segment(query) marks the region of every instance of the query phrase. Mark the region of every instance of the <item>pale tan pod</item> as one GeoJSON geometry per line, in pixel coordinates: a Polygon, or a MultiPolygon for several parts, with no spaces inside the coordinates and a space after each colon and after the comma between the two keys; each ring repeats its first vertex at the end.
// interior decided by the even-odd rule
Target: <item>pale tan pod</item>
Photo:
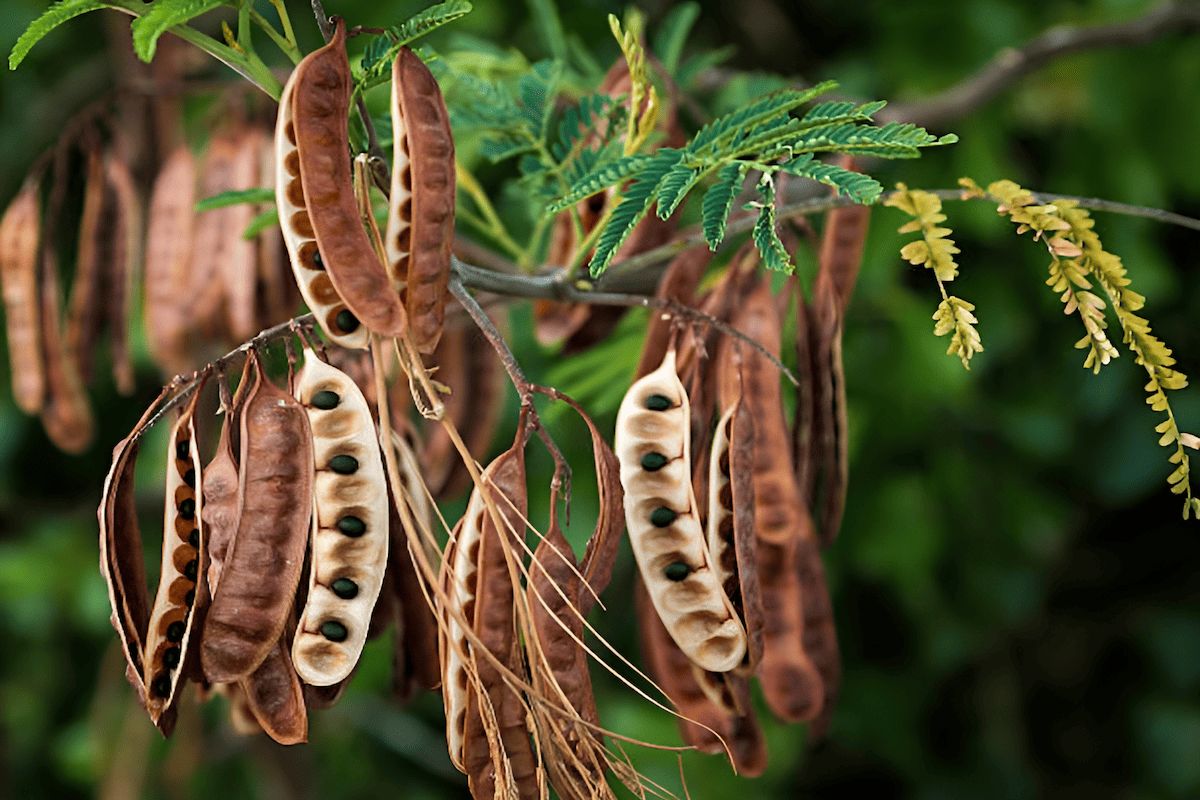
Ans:
{"type": "Polygon", "coordinates": [[[144,270],[144,312],[147,343],[154,361],[168,373],[181,373],[187,366],[187,343],[191,322],[179,299],[180,287],[187,285],[189,260],[193,242],[196,171],[195,159],[187,145],[181,145],[170,154],[156,178],[150,200],[146,236],[146,252],[144,270]]]}
{"type": "Polygon", "coordinates": [[[149,714],[166,736],[174,726],[174,708],[185,679],[190,646],[196,633],[196,599],[200,594],[198,584],[207,571],[202,510],[202,493],[196,491],[201,470],[194,420],[194,415],[203,381],[173,427],[168,442],[164,531],[159,585],[149,624],[145,648],[144,690],[149,714]]]}
{"type": "Polygon", "coordinates": [[[45,401],[46,381],[40,324],[40,305],[38,283],[38,253],[40,237],[40,209],[39,190],[41,174],[28,177],[0,220],[0,282],[2,286],[12,378],[13,397],[18,407],[27,414],[39,413],[45,401]]]}
{"type": "Polygon", "coordinates": [[[729,434],[733,418],[738,409],[738,405],[732,405],[724,413],[718,422],[714,434],[711,455],[708,466],[709,480],[708,484],[709,494],[706,540],[717,578],[729,596],[733,597],[738,587],[729,585],[731,580],[736,582],[737,576],[736,562],[732,560],[733,543],[732,538],[733,518],[731,477],[727,469],[721,469],[722,455],[728,468],[730,443],[729,434]]]}
{"type": "MultiPolygon", "coordinates": [[[[471,692],[465,659],[470,647],[463,624],[453,614],[445,613],[445,626],[439,626],[439,646],[442,664],[442,690],[447,730],[448,753],[454,766],[464,772],[463,752],[469,699],[471,692]]],[[[481,493],[473,491],[464,515],[451,533],[443,559],[441,581],[449,607],[459,610],[468,622],[473,621],[478,567],[476,560],[486,509],[481,493]]]]}
{"type": "Polygon", "coordinates": [[[631,545],[655,609],[674,640],[693,662],[711,672],[726,672],[740,664],[747,650],[746,632],[715,574],[698,517],[698,508],[691,483],[690,418],[689,400],[676,374],[675,353],[671,349],[658,369],[634,383],[626,394],[617,415],[614,450],[621,464],[621,480],[625,493],[625,517],[631,545]]]}
{"type": "MultiPolygon", "coordinates": [[[[258,265],[258,244],[253,240],[247,241],[242,235],[255,216],[255,207],[247,202],[220,209],[224,216],[224,245],[221,265],[228,332],[234,342],[243,342],[251,338],[259,331],[257,311],[258,265]]],[[[258,186],[262,143],[265,137],[260,129],[253,127],[242,131],[235,141],[236,149],[231,166],[229,190],[243,191],[258,186]]]]}
{"type": "Polygon", "coordinates": [[[307,412],[313,433],[316,476],[314,486],[314,519],[308,596],[292,647],[292,657],[299,675],[307,683],[319,686],[333,685],[349,675],[361,654],[373,608],[378,598],[387,561],[389,531],[387,485],[374,422],[365,397],[353,380],[306,349],[304,367],[296,374],[295,395],[307,412]]]}
{"type": "Polygon", "coordinates": [[[355,319],[335,289],[323,266],[306,205],[300,171],[300,163],[292,117],[292,103],[298,70],[293,72],[281,95],[275,135],[276,174],[275,179],[276,202],[284,244],[288,252],[296,282],[303,298],[325,333],[335,343],[346,348],[366,348],[369,342],[370,331],[355,319]],[[338,326],[339,316],[349,329],[338,326]]]}

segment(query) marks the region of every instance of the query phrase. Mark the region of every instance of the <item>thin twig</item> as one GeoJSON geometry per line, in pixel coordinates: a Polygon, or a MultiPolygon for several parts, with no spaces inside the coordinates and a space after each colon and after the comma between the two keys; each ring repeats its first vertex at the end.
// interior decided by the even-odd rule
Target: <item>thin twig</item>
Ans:
{"type": "Polygon", "coordinates": [[[322,0],[311,0],[311,6],[319,28],[325,42],[327,43],[333,38],[333,29],[330,23],[330,19],[323,9],[322,0]]]}

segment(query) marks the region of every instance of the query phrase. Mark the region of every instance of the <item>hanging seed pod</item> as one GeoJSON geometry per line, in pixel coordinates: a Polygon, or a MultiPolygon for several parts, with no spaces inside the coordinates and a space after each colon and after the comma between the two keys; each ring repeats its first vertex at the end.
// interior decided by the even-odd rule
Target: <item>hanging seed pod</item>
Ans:
{"type": "Polygon", "coordinates": [[[797,537],[796,564],[801,592],[801,606],[803,610],[803,650],[820,675],[823,689],[820,714],[809,725],[809,737],[812,742],[823,738],[828,730],[840,691],[841,675],[841,663],[831,600],[817,538],[813,529],[811,518],[804,514],[802,520],[801,535],[797,537]]]}
{"type": "Polygon", "coordinates": [[[129,346],[129,317],[134,303],[134,288],[138,283],[136,272],[140,257],[140,248],[143,236],[140,200],[133,176],[125,159],[114,151],[105,159],[105,169],[108,188],[108,214],[112,228],[109,257],[109,277],[110,281],[108,317],[113,376],[117,391],[124,396],[131,396],[135,389],[135,373],[129,346]]]}
{"type": "MultiPolygon", "coordinates": [[[[175,303],[185,308],[189,327],[189,368],[196,362],[207,361],[212,347],[230,338],[227,308],[227,283],[230,273],[243,271],[248,260],[253,258],[253,245],[240,237],[248,220],[248,206],[242,204],[199,212],[195,217],[191,256],[185,281],[186,293],[181,293],[179,284],[174,287],[175,303]]],[[[237,120],[215,132],[208,141],[198,182],[199,199],[211,197],[236,188],[246,182],[245,165],[241,162],[241,143],[245,135],[241,120],[237,120]]]]}
{"type": "MultiPolygon", "coordinates": [[[[294,70],[281,99],[276,135],[278,155],[277,194],[285,237],[300,286],[319,302],[318,319],[327,332],[354,336],[357,323],[383,336],[402,336],[408,323],[405,310],[364,228],[354,199],[347,122],[353,80],[345,50],[345,22],[339,18],[332,41],[307,56],[294,70]],[[308,272],[315,271],[318,256],[334,292],[344,302],[354,322],[326,311],[335,301],[314,289],[319,280],[308,272]],[[307,239],[315,240],[315,247],[305,248],[307,239]]],[[[364,333],[360,344],[347,346],[365,346],[364,333]]]]}
{"type": "Polygon", "coordinates": [[[196,174],[195,160],[189,148],[185,144],[175,149],[166,160],[155,181],[150,200],[147,225],[144,281],[145,327],[147,342],[154,361],[167,373],[178,374],[186,371],[190,364],[189,342],[192,320],[188,303],[180,301],[180,287],[189,285],[189,266],[195,226],[196,174]]]}
{"type": "Polygon", "coordinates": [[[210,682],[232,682],[248,675],[261,664],[278,639],[294,599],[306,548],[313,505],[314,464],[312,433],[303,407],[289,394],[270,383],[257,364],[258,371],[241,418],[239,472],[240,518],[236,537],[230,549],[205,623],[201,652],[203,671],[210,682]]]}
{"type": "Polygon", "coordinates": [[[99,142],[94,135],[87,149],[83,203],[80,221],[75,272],[66,316],[64,340],[67,354],[77,366],[81,379],[88,384],[92,383],[94,354],[108,304],[104,295],[113,289],[109,282],[106,268],[109,261],[109,240],[112,233],[111,220],[104,220],[106,187],[104,159],[99,142]]]}
{"type": "Polygon", "coordinates": [[[263,730],[279,744],[287,745],[307,742],[307,715],[304,692],[288,654],[286,640],[281,639],[276,642],[260,665],[247,677],[239,682],[249,709],[263,730]]]}
{"type": "Polygon", "coordinates": [[[387,484],[374,423],[364,395],[350,378],[306,349],[304,366],[296,376],[295,395],[306,410],[312,431],[316,471],[314,494],[315,504],[309,590],[292,649],[292,658],[302,680],[321,687],[336,683],[349,675],[361,653],[372,611],[378,598],[387,561],[388,541],[387,484]]]}
{"type": "MultiPolygon", "coordinates": [[[[247,203],[241,203],[218,210],[223,213],[225,246],[221,266],[221,280],[225,297],[226,329],[230,338],[236,342],[248,341],[260,330],[258,315],[258,268],[259,248],[255,241],[244,239],[243,234],[255,216],[255,207],[247,203]]],[[[259,186],[262,148],[267,136],[255,126],[240,131],[234,142],[235,149],[230,170],[230,190],[245,191],[259,186]]]]}
{"type": "Polygon", "coordinates": [[[621,464],[621,480],[625,493],[626,523],[632,548],[654,606],[668,631],[688,657],[706,670],[725,673],[739,664],[746,653],[746,633],[715,575],[705,542],[692,489],[688,398],[675,372],[675,351],[670,350],[659,369],[634,383],[618,410],[614,449],[621,464]]]}
{"type": "Polygon", "coordinates": [[[11,370],[13,398],[19,408],[27,414],[36,414],[42,409],[46,394],[46,378],[41,335],[38,257],[41,225],[40,192],[41,172],[28,177],[0,220],[0,283],[2,287],[11,370]]]}
{"type": "MultiPolygon", "coordinates": [[[[699,246],[684,251],[675,257],[668,266],[659,283],[656,298],[674,300],[686,306],[692,302],[696,290],[712,258],[712,252],[705,246],[699,246]]],[[[668,350],[673,326],[673,315],[664,311],[652,311],[641,356],[635,375],[640,378],[657,368],[662,362],[668,350]]]]}
{"type": "Polygon", "coordinates": [[[188,670],[184,668],[194,656],[189,648],[204,610],[196,606],[200,585],[208,570],[203,520],[202,495],[197,489],[201,466],[194,422],[195,410],[206,375],[196,388],[191,400],[183,410],[172,430],[168,442],[165,520],[159,585],[148,628],[145,650],[144,689],[149,715],[165,736],[171,733],[175,720],[175,707],[188,670]]]}
{"type": "Polygon", "coordinates": [[[75,364],[67,352],[61,328],[58,303],[59,293],[58,265],[54,251],[46,247],[42,254],[41,317],[47,393],[47,401],[41,412],[42,422],[48,436],[59,449],[70,454],[81,454],[91,443],[94,433],[94,420],[89,400],[75,364]]]}
{"type": "Polygon", "coordinates": [[[407,313],[415,347],[422,353],[433,353],[443,329],[454,227],[456,184],[454,146],[448,114],[440,89],[426,65],[407,47],[401,47],[394,61],[391,104],[394,138],[394,161],[385,246],[392,285],[405,294],[407,313]]]}

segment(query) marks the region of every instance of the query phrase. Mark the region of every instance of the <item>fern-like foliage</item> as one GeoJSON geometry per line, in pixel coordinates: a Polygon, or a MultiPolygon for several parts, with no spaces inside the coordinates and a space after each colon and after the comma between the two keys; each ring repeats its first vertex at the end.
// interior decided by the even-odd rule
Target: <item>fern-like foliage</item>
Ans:
{"type": "Polygon", "coordinates": [[[223,4],[223,0],[182,0],[174,3],[157,2],[147,7],[147,11],[132,22],[133,42],[135,51],[141,60],[147,63],[151,61],[156,51],[158,39],[171,27],[183,24],[194,18],[223,4]]]}
{"type": "Polygon", "coordinates": [[[758,207],[760,212],[752,233],[752,238],[761,256],[763,265],[772,270],[790,273],[794,268],[791,258],[779,238],[776,230],[775,195],[774,184],[770,174],[764,174],[757,187],[762,197],[762,202],[747,207],[758,207]]]}
{"type": "Polygon", "coordinates": [[[372,40],[365,51],[361,65],[362,73],[356,81],[363,90],[379,85],[389,80],[392,63],[402,46],[447,23],[462,17],[473,9],[469,0],[447,0],[429,7],[410,18],[399,26],[372,40]]]}
{"type": "Polygon", "coordinates": [[[33,21],[17,40],[9,56],[9,70],[15,70],[36,43],[55,28],[81,14],[107,7],[110,4],[97,0],[59,0],[43,12],[38,18],[33,21]]]}
{"type": "Polygon", "coordinates": [[[744,162],[732,162],[721,169],[717,175],[717,181],[706,191],[702,203],[702,228],[705,239],[711,249],[715,250],[724,238],[727,221],[734,200],[740,190],[749,166],[744,162]]]}
{"type": "Polygon", "coordinates": [[[935,336],[953,333],[947,354],[959,356],[965,368],[969,369],[971,356],[983,350],[980,337],[975,327],[977,320],[973,313],[975,306],[947,293],[944,284],[958,276],[958,266],[953,257],[959,250],[949,235],[953,231],[940,225],[945,219],[940,198],[928,192],[909,190],[903,183],[899,183],[895,192],[883,204],[897,208],[915,218],[898,229],[899,233],[922,232],[922,238],[903,246],[901,256],[914,265],[924,265],[933,271],[943,298],[933,318],[935,322],[935,336]]]}
{"type": "Polygon", "coordinates": [[[1166,414],[1166,419],[1156,426],[1161,446],[1175,446],[1169,461],[1174,467],[1167,480],[1172,492],[1185,495],[1184,519],[1195,513],[1200,519],[1200,498],[1193,495],[1190,479],[1190,459],[1185,449],[1197,441],[1194,436],[1180,432],[1166,392],[1187,387],[1187,376],[1171,367],[1176,363],[1171,350],[1151,332],[1149,320],[1135,313],[1143,307],[1146,298],[1129,288],[1130,281],[1120,259],[1103,248],[1089,213],[1072,200],[1061,199],[1040,205],[1031,194],[1012,181],[996,181],[985,190],[967,178],[962,180],[965,197],[987,197],[998,202],[998,210],[1018,225],[1017,233],[1035,230],[1035,239],[1041,238],[1052,256],[1048,284],[1061,295],[1067,314],[1078,310],[1088,335],[1075,346],[1091,348],[1083,366],[1096,372],[1119,353],[1106,336],[1105,301],[1091,291],[1093,280],[1101,286],[1122,329],[1124,343],[1150,378],[1145,387],[1152,410],[1166,414]]]}

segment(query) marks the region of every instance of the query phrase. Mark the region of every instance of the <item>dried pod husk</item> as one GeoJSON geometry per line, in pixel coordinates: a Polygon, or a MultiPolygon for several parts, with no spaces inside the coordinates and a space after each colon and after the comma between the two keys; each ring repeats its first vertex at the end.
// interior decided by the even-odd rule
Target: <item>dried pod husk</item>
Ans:
{"type": "Polygon", "coordinates": [[[141,204],[133,176],[127,163],[118,153],[113,152],[105,159],[105,172],[108,189],[107,200],[112,228],[109,270],[110,287],[108,293],[109,308],[107,313],[113,376],[117,391],[124,396],[131,396],[135,389],[135,373],[129,346],[129,316],[133,308],[135,287],[138,283],[137,268],[141,254],[142,231],[141,204]]]}
{"type": "Polygon", "coordinates": [[[373,608],[378,599],[387,562],[388,534],[387,486],[375,426],[365,397],[349,376],[317,358],[311,350],[305,350],[305,366],[296,374],[295,393],[307,412],[312,431],[316,473],[314,492],[315,502],[309,592],[291,650],[298,675],[307,683],[322,686],[333,685],[349,675],[361,654],[373,608]]]}
{"type": "Polygon", "coordinates": [[[94,433],[94,420],[90,402],[75,363],[67,351],[61,327],[58,302],[59,294],[58,267],[54,251],[46,247],[42,254],[41,316],[47,395],[47,401],[41,411],[43,425],[49,438],[60,450],[72,454],[82,453],[91,443],[94,433]]]}
{"type": "MultiPolygon", "coordinates": [[[[199,212],[195,217],[190,263],[183,286],[187,287],[185,294],[180,292],[180,285],[174,286],[175,302],[187,317],[189,326],[188,357],[191,362],[206,360],[213,350],[219,350],[222,342],[232,337],[227,315],[228,279],[231,271],[241,271],[247,259],[253,259],[253,245],[242,239],[241,234],[249,221],[248,206],[241,204],[199,212]]],[[[199,178],[199,198],[205,198],[242,187],[247,178],[241,144],[246,131],[239,120],[219,130],[209,139],[199,178]]]]}
{"type": "MultiPolygon", "coordinates": [[[[434,354],[429,359],[430,365],[436,366],[435,379],[449,388],[451,392],[443,397],[446,418],[450,420],[475,458],[480,461],[486,456],[497,429],[504,400],[504,379],[499,361],[483,334],[474,324],[469,324],[445,330],[434,354]]],[[[436,499],[447,499],[457,495],[470,483],[470,474],[446,429],[439,423],[426,428],[425,445],[422,449],[423,474],[430,491],[436,499]]]]}
{"type": "Polygon", "coordinates": [[[798,573],[803,614],[803,650],[821,676],[822,690],[821,711],[809,726],[809,738],[814,741],[823,738],[828,730],[840,691],[841,677],[841,663],[832,605],[819,546],[810,518],[806,514],[801,517],[802,522],[801,535],[797,537],[796,558],[796,569],[798,573]]]}
{"type": "Polygon", "coordinates": [[[835,287],[831,280],[821,280],[819,274],[813,290],[814,295],[809,334],[812,347],[814,388],[814,408],[811,456],[816,473],[813,508],[822,547],[828,547],[836,537],[844,511],[848,478],[848,435],[842,351],[842,319],[835,287]]]}
{"type": "Polygon", "coordinates": [[[657,613],[680,648],[698,665],[713,672],[726,672],[738,665],[746,654],[746,632],[714,572],[698,516],[698,507],[691,484],[690,419],[689,400],[675,372],[675,350],[669,351],[660,368],[634,383],[624,398],[617,416],[614,450],[621,464],[621,480],[625,493],[626,524],[634,554],[657,613]]]}
{"type": "Polygon", "coordinates": [[[281,639],[276,642],[260,665],[247,677],[240,682],[247,706],[263,730],[278,743],[286,745],[307,742],[307,715],[304,692],[288,653],[286,640],[281,639]]]}
{"type": "MultiPolygon", "coordinates": [[[[225,323],[227,334],[234,342],[242,342],[251,338],[261,330],[258,313],[259,245],[253,240],[246,240],[242,235],[254,218],[256,210],[252,204],[241,203],[218,210],[224,214],[224,245],[221,266],[222,282],[225,298],[225,323]]],[[[240,131],[234,141],[235,150],[230,171],[230,190],[245,191],[259,186],[262,150],[267,137],[258,127],[250,127],[240,131]]]]}
{"type": "Polygon", "coordinates": [[[166,160],[155,181],[149,204],[144,272],[145,328],[149,350],[156,363],[167,373],[180,374],[190,367],[189,340],[192,331],[191,302],[196,299],[179,290],[190,285],[189,270],[195,228],[196,166],[193,154],[185,144],[174,150],[166,160]]]}
{"type": "Polygon", "coordinates": [[[454,226],[456,185],[454,146],[447,109],[437,82],[420,58],[406,46],[401,48],[393,63],[392,98],[391,103],[394,137],[394,160],[385,246],[392,285],[404,294],[412,340],[419,353],[434,353],[444,325],[454,226]]]}
{"type": "Polygon", "coordinates": [[[11,370],[13,398],[18,407],[27,414],[35,414],[41,411],[46,398],[46,379],[40,318],[39,271],[38,253],[41,234],[41,213],[39,193],[41,172],[28,177],[0,220],[0,283],[2,287],[11,370]]]}
{"type": "Polygon", "coordinates": [[[216,684],[213,688],[214,693],[226,697],[229,702],[229,712],[230,724],[234,732],[242,736],[253,736],[265,732],[252,710],[247,692],[241,681],[230,684],[216,684]]]}
{"type": "Polygon", "coordinates": [[[203,632],[201,656],[204,673],[210,682],[231,682],[247,676],[259,666],[279,638],[295,596],[306,547],[313,504],[314,464],[312,434],[304,408],[290,395],[272,384],[259,368],[240,419],[239,525],[236,536],[225,561],[219,586],[215,590],[203,632]]]}
{"type": "MultiPolygon", "coordinates": [[[[407,314],[363,226],[354,195],[349,154],[348,114],[353,81],[345,49],[345,22],[339,19],[331,42],[302,59],[289,80],[279,109],[285,142],[294,145],[304,203],[291,196],[292,175],[279,175],[277,194],[287,198],[289,206],[303,206],[302,212],[293,212],[285,228],[285,242],[289,228],[301,236],[308,231],[301,216],[306,218],[330,282],[353,316],[367,328],[383,336],[403,336],[407,327],[407,314]]],[[[350,333],[346,326],[337,326],[338,333],[350,333]]],[[[293,264],[303,255],[292,251],[293,264]]],[[[331,320],[320,318],[324,327],[331,320]]],[[[311,255],[304,263],[312,263],[311,255]]]]}
{"type": "Polygon", "coordinates": [[[204,381],[203,377],[172,429],[168,444],[163,543],[159,586],[150,619],[145,647],[144,689],[147,709],[152,720],[167,737],[174,727],[176,705],[188,673],[188,666],[194,657],[193,640],[199,629],[197,621],[203,618],[204,610],[196,604],[202,594],[200,586],[207,576],[206,533],[203,521],[202,492],[197,491],[201,467],[194,420],[196,407],[204,381]]]}
{"type": "Polygon", "coordinates": [[[94,139],[86,154],[84,193],[79,229],[75,270],[66,317],[64,338],[66,351],[77,366],[81,379],[88,384],[92,383],[94,352],[108,306],[106,295],[112,288],[107,273],[109,240],[112,233],[111,221],[104,220],[106,187],[103,155],[98,141],[94,139]]]}
{"type": "MultiPolygon", "coordinates": [[[[656,297],[663,300],[672,300],[687,305],[691,303],[702,278],[712,258],[712,252],[704,245],[683,251],[671,261],[659,282],[656,297]]],[[[667,353],[675,324],[673,315],[668,312],[655,310],[651,314],[641,356],[635,375],[640,378],[657,368],[667,353]]]]}

